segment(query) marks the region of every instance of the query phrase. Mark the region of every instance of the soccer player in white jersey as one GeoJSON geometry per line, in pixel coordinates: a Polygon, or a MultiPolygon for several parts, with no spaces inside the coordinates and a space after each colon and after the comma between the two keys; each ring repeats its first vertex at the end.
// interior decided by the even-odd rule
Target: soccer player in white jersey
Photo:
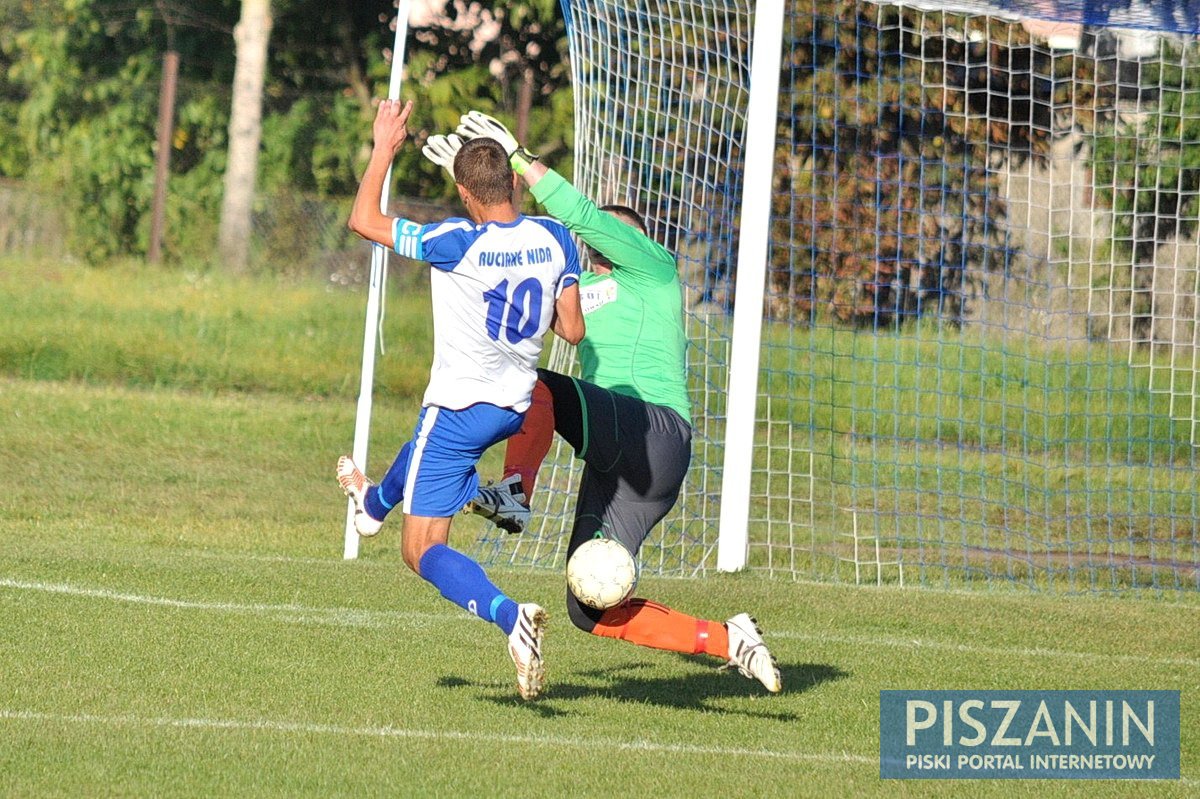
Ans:
{"type": "Polygon", "coordinates": [[[579,257],[568,230],[553,219],[520,215],[512,201],[516,179],[503,146],[484,138],[461,148],[451,170],[469,219],[452,218],[438,224],[423,225],[382,214],[380,207],[385,176],[406,137],[412,102],[383,101],[373,124],[373,150],[350,215],[349,228],[364,238],[430,264],[434,333],[434,362],[414,433],[377,486],[347,457],[339,458],[336,479],[355,505],[355,527],[361,535],[376,535],[389,511],[400,505],[404,515],[401,533],[404,563],[453,602],[507,633],[521,697],[531,699],[540,693],[544,677],[541,648],[546,612],[536,604],[515,602],[496,587],[477,562],[447,545],[452,517],[475,495],[479,482],[476,465],[484,450],[518,431],[530,402],[544,336],[549,328],[573,344],[583,338],[584,326],[578,291],[579,257]]]}

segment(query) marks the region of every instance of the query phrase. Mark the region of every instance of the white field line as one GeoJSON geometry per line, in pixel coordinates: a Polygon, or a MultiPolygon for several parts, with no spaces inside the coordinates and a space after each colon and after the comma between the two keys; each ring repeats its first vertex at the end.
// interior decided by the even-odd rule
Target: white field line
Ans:
{"type": "MultiPolygon", "coordinates": [[[[343,608],[324,608],[291,604],[232,603],[174,599],[63,584],[0,578],[0,588],[77,596],[112,601],[175,608],[269,616],[285,622],[378,628],[403,623],[443,623],[447,621],[478,621],[475,617],[465,612],[449,613],[433,613],[412,611],[386,611],[343,608]]],[[[1106,653],[1052,649],[979,645],[927,639],[874,635],[848,635],[767,629],[767,639],[789,639],[829,644],[956,652],[965,654],[1008,655],[1036,658],[1055,658],[1105,662],[1117,661],[1200,668],[1200,658],[1155,656],[1126,653],[1106,653]]]]}
{"type": "MultiPolygon", "coordinates": [[[[256,561],[330,566],[336,568],[403,570],[395,561],[351,560],[327,557],[278,555],[184,549],[177,553],[182,556],[231,562],[256,561]]],[[[988,602],[1019,601],[1039,596],[1028,592],[995,590],[987,591],[945,587],[940,585],[924,585],[919,591],[932,595],[961,597],[965,599],[988,602]]],[[[1158,608],[1169,608],[1200,613],[1200,603],[1166,599],[1161,596],[1141,595],[1124,595],[1120,598],[1102,595],[1090,597],[1060,593],[1059,597],[1100,603],[1117,601],[1124,605],[1141,603],[1158,608]]],[[[809,587],[820,590],[858,592],[893,593],[911,597],[913,589],[892,585],[857,585],[850,583],[825,582],[811,579],[788,579],[789,584],[809,587]]],[[[529,573],[531,568],[502,564],[489,567],[489,572],[529,573]]],[[[694,575],[676,575],[653,575],[654,580],[691,582],[698,578],[694,575]]],[[[1048,593],[1043,597],[1053,599],[1056,595],[1048,593]]]]}
{"type": "Polygon", "coordinates": [[[1200,658],[1168,657],[1127,653],[1105,653],[1038,648],[1013,647],[966,644],[928,639],[905,638],[875,635],[841,635],[834,633],[805,633],[801,632],[766,630],[765,635],[768,640],[774,638],[794,639],[825,643],[931,650],[988,655],[1017,655],[1022,657],[1075,659],[1105,661],[1140,662],[1164,665],[1200,668],[1200,658]]]}
{"type": "Polygon", "coordinates": [[[76,596],[127,603],[191,610],[273,616],[289,622],[322,624],[351,627],[378,627],[391,626],[401,621],[439,623],[456,618],[468,619],[473,618],[464,612],[460,617],[449,614],[411,611],[384,611],[347,608],[324,608],[292,604],[234,603],[186,600],[121,592],[105,589],[81,587],[68,584],[36,582],[0,578],[0,588],[76,596]]]}
{"type": "Polygon", "coordinates": [[[264,719],[225,719],[146,717],[128,715],[58,714],[0,708],[0,720],[115,726],[154,727],[209,730],[258,731],[288,734],[317,734],[341,737],[357,737],[461,741],[587,749],[593,751],[619,750],[660,754],[729,757],[747,757],[827,763],[878,764],[878,757],[845,753],[715,747],[668,743],[645,739],[629,740],[564,736],[539,736],[509,735],[479,731],[431,730],[388,726],[360,727],[264,719]]]}
{"type": "MultiPolygon", "coordinates": [[[[851,764],[877,766],[879,757],[843,752],[808,752],[804,751],[711,747],[667,743],[643,739],[633,740],[563,736],[527,736],[487,733],[482,731],[428,730],[388,726],[362,727],[262,719],[224,719],[145,717],[127,715],[59,714],[0,708],[0,720],[63,724],[188,729],[207,731],[241,731],[368,738],[482,742],[608,751],[616,750],[671,755],[692,755],[706,757],[744,757],[832,764],[851,764]]],[[[1200,780],[1182,776],[1177,782],[1186,785],[1200,784],[1200,780]]]]}

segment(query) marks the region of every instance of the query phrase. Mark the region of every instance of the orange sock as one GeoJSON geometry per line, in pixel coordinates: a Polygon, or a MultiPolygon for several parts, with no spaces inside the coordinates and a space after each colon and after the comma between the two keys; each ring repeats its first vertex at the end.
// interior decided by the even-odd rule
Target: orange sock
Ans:
{"type": "Polygon", "coordinates": [[[638,645],[689,654],[709,654],[724,659],[728,658],[728,633],[724,623],[696,618],[649,600],[632,598],[628,603],[606,611],[592,632],[597,635],[625,640],[638,645]]]}
{"type": "Polygon", "coordinates": [[[554,431],[554,415],[553,398],[548,388],[540,380],[535,383],[532,395],[532,403],[526,414],[521,429],[507,440],[506,447],[503,478],[519,473],[522,481],[522,487],[527,498],[531,498],[538,473],[551,445],[554,431]]]}

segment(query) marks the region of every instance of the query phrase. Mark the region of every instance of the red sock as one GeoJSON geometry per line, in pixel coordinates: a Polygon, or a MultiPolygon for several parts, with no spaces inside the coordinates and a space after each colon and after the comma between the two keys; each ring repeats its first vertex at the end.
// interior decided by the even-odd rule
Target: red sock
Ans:
{"type": "Polygon", "coordinates": [[[548,388],[539,379],[534,386],[531,405],[527,412],[520,430],[507,440],[505,456],[503,478],[519,473],[522,481],[522,487],[527,498],[531,498],[538,473],[551,445],[554,431],[554,415],[553,398],[548,388]]]}
{"type": "Polygon", "coordinates": [[[709,654],[724,659],[728,658],[728,632],[723,623],[696,618],[649,600],[633,599],[627,603],[605,612],[592,632],[597,635],[625,640],[638,645],[689,654],[709,654]]]}

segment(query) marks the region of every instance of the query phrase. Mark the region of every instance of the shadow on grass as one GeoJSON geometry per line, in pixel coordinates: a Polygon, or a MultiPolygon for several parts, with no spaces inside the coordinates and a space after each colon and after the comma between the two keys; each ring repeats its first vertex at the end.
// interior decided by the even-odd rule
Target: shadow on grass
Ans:
{"type": "MultiPolygon", "coordinates": [[[[481,698],[502,705],[522,706],[544,717],[564,716],[570,712],[558,702],[594,698],[604,698],[676,709],[731,713],[762,719],[790,722],[800,718],[794,712],[771,709],[772,696],[755,680],[743,678],[736,672],[719,671],[711,666],[712,661],[679,655],[685,660],[708,667],[705,671],[681,676],[646,676],[643,672],[657,669],[652,663],[636,663],[610,668],[586,670],[548,680],[546,692],[541,700],[527,703],[514,693],[490,694],[481,698]],[[738,697],[762,699],[766,704],[750,707],[732,707],[721,700],[738,697]]],[[[780,696],[800,694],[823,683],[846,678],[851,674],[831,664],[780,664],[783,687],[780,696]]],[[[447,676],[439,679],[438,686],[449,688],[461,687],[490,688],[458,677],[447,676]]]]}

